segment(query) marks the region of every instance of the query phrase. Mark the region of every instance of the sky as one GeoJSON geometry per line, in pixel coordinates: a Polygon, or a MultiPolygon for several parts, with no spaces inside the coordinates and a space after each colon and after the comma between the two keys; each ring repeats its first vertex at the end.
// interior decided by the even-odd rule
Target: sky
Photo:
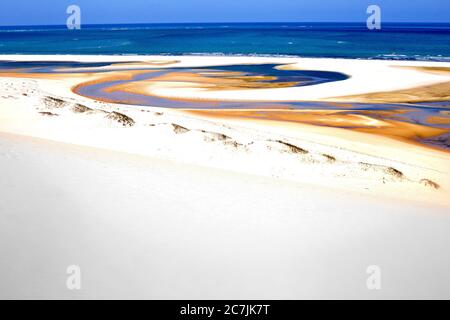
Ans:
{"type": "Polygon", "coordinates": [[[66,8],[73,3],[81,8],[82,24],[131,23],[167,23],[190,22],[362,22],[367,20],[366,8],[372,4],[379,5],[382,11],[382,22],[450,22],[450,0],[276,0],[0,0],[0,25],[64,25],[67,19],[66,8]]]}

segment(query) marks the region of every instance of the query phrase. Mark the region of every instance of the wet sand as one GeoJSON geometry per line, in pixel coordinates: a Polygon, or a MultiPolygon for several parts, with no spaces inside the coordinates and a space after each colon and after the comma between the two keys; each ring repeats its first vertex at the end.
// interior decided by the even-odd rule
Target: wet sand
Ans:
{"type": "MultiPolygon", "coordinates": [[[[209,115],[217,119],[221,117],[230,117],[246,119],[261,119],[292,122],[335,127],[387,136],[416,144],[423,142],[428,143],[429,139],[450,133],[449,118],[447,114],[430,106],[429,111],[417,110],[419,106],[404,104],[404,96],[409,96],[411,102],[448,101],[449,82],[395,92],[375,93],[362,96],[339,97],[328,101],[328,105],[321,102],[323,109],[318,107],[313,110],[308,109],[308,105],[299,105],[286,102],[278,104],[265,101],[257,102],[241,101],[237,100],[232,110],[219,100],[212,100],[197,98],[184,99],[173,94],[158,106],[162,107],[174,105],[186,110],[192,108],[182,103],[190,102],[194,107],[196,101],[201,102],[203,111],[192,110],[192,114],[209,115]],[[417,99],[411,99],[413,93],[417,99]],[[398,105],[385,105],[394,103],[398,105]]],[[[159,88],[170,89],[174,92],[195,88],[199,90],[216,92],[220,91],[251,90],[268,88],[275,89],[294,87],[301,83],[288,81],[272,82],[278,78],[272,76],[252,74],[248,75],[238,72],[222,71],[213,69],[194,73],[181,70],[170,70],[166,73],[161,69],[148,72],[140,70],[122,71],[114,71],[95,75],[91,74],[96,80],[80,83],[73,90],[80,94],[106,102],[134,104],[143,104],[147,98],[149,105],[156,105],[159,96],[153,92],[159,88]],[[88,92],[90,86],[98,87],[97,92],[88,92]],[[147,78],[136,78],[137,76],[148,74],[147,78]]],[[[446,68],[429,67],[417,68],[413,70],[442,74],[447,72],[446,68]]],[[[440,147],[447,148],[447,143],[441,143],[440,147]]],[[[433,148],[440,145],[432,143],[433,148]]],[[[428,107],[421,104],[422,109],[428,107]]]]}
{"type": "MultiPolygon", "coordinates": [[[[284,121],[294,123],[301,123],[346,129],[359,132],[364,132],[393,138],[415,144],[424,145],[421,140],[442,135],[450,132],[450,129],[444,129],[410,123],[406,121],[400,121],[392,120],[392,113],[401,113],[401,111],[393,111],[386,116],[386,112],[382,111],[360,112],[360,114],[354,114],[352,110],[303,110],[301,111],[293,110],[190,110],[189,112],[195,115],[199,115],[222,118],[247,119],[251,121],[253,119],[260,119],[276,121],[284,121]]],[[[448,118],[435,117],[430,119],[430,123],[439,124],[449,124],[448,118]]],[[[429,146],[434,148],[437,146],[429,146]]]]}

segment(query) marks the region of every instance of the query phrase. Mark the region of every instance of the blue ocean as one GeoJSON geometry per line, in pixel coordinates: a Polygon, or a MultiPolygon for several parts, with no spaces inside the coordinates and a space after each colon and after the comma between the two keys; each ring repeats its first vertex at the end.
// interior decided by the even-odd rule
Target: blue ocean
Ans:
{"type": "Polygon", "coordinates": [[[83,25],[81,30],[69,30],[63,26],[0,27],[0,54],[113,54],[118,55],[141,54],[183,55],[236,55],[281,56],[381,59],[410,60],[450,61],[450,24],[414,24],[384,23],[380,31],[369,31],[364,23],[208,23],[194,24],[133,24],[111,25],[83,25]]]}

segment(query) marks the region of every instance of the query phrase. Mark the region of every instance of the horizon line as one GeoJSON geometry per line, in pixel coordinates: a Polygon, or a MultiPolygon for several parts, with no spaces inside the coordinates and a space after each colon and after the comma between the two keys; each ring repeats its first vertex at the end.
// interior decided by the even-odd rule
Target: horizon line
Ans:
{"type": "MultiPolygon", "coordinates": [[[[322,23],[325,24],[341,24],[350,23],[365,24],[367,21],[269,21],[271,22],[263,21],[244,21],[222,22],[217,22],[125,22],[103,23],[83,23],[82,25],[90,26],[111,25],[122,25],[126,24],[131,25],[149,25],[156,24],[160,25],[193,24],[259,24],[293,24],[300,23],[309,24],[307,23],[314,24],[322,23]]],[[[381,24],[449,24],[450,26],[450,22],[440,22],[418,21],[386,21],[381,24]]],[[[0,27],[48,27],[65,26],[65,24],[32,24],[28,25],[0,25],[0,27]]]]}

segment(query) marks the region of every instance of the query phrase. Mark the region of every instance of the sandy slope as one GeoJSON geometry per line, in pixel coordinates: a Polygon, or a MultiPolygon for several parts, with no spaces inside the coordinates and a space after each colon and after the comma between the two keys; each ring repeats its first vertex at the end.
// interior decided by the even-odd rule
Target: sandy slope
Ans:
{"type": "Polygon", "coordinates": [[[448,251],[450,220],[447,210],[385,199],[381,201],[374,197],[268,178],[180,164],[114,152],[75,146],[0,133],[0,167],[2,171],[0,213],[0,249],[2,256],[0,267],[0,298],[234,298],[374,298],[450,298],[449,278],[450,256],[448,251]],[[65,288],[67,266],[76,264],[82,268],[82,291],[70,291],[65,288]],[[366,268],[370,265],[380,265],[382,273],[382,291],[369,291],[366,286],[366,268]]]}
{"type": "Polygon", "coordinates": [[[288,123],[265,123],[261,121],[237,121],[204,117],[175,110],[133,107],[96,102],[77,96],[70,91],[70,83],[77,83],[78,79],[58,80],[26,79],[11,79],[5,78],[0,80],[2,84],[0,123],[0,131],[32,136],[51,140],[133,153],[188,163],[311,183],[387,197],[400,198],[449,206],[450,175],[448,166],[450,154],[443,152],[383,137],[340,129],[288,123]],[[85,110],[76,109],[80,102],[85,110]],[[438,184],[439,189],[433,188],[432,183],[438,184]],[[122,114],[126,122],[120,123],[122,114]]]}
{"type": "MultiPolygon", "coordinates": [[[[297,124],[217,118],[184,111],[109,104],[77,96],[70,88],[87,78],[75,75],[67,78],[55,77],[44,79],[0,78],[0,194],[0,250],[5,261],[0,266],[0,297],[204,298],[332,298],[449,297],[448,277],[449,257],[450,157],[449,153],[380,136],[340,129],[297,124]],[[70,292],[64,287],[66,266],[76,263],[82,267],[85,281],[82,292],[70,292]],[[383,271],[383,291],[368,291],[365,285],[367,265],[379,264],[383,271]]],[[[248,58],[206,58],[187,57],[181,65],[251,62],[248,58]]],[[[71,60],[96,60],[100,57],[71,57],[71,60]]],[[[411,76],[408,81],[418,83],[424,79],[411,76]]],[[[107,57],[127,62],[130,57],[107,57]]],[[[44,58],[67,60],[66,56],[44,58]]]]}

